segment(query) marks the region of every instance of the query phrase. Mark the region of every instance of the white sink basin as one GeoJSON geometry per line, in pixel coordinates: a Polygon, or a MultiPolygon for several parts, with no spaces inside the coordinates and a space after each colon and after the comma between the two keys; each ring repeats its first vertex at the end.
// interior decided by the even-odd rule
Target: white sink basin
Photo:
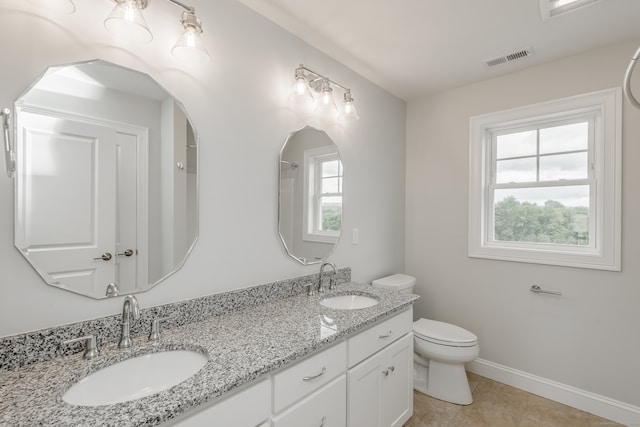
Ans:
{"type": "Polygon", "coordinates": [[[70,404],[82,406],[93,406],[106,405],[138,399],[168,389],[192,376],[204,366],[209,358],[203,354],[195,351],[183,350],[175,350],[147,354],[122,361],[104,368],[82,379],[72,386],[62,397],[64,401],[70,404]]]}
{"type": "Polygon", "coordinates": [[[339,295],[326,298],[320,301],[320,304],[326,307],[336,309],[343,309],[347,310],[352,309],[361,309],[371,307],[378,304],[378,300],[371,297],[360,295],[339,295]]]}

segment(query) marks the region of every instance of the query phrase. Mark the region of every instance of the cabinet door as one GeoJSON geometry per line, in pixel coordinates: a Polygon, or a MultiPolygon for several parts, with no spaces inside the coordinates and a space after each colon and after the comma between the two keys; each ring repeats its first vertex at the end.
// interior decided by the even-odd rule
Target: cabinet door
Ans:
{"type": "Polygon", "coordinates": [[[413,412],[412,376],[413,360],[413,334],[408,334],[399,340],[380,351],[348,371],[348,426],[353,427],[400,427],[410,418],[413,412]]]}
{"type": "Polygon", "coordinates": [[[413,412],[413,343],[413,334],[409,334],[384,350],[386,365],[383,370],[384,374],[382,393],[382,401],[384,406],[382,412],[382,426],[387,427],[401,427],[411,416],[413,412]]]}
{"type": "Polygon", "coordinates": [[[363,426],[372,427],[380,427],[382,405],[384,405],[382,391],[382,386],[384,378],[382,373],[385,368],[386,354],[382,350],[355,367],[348,371],[348,426],[353,427],[359,427],[363,426]]]}

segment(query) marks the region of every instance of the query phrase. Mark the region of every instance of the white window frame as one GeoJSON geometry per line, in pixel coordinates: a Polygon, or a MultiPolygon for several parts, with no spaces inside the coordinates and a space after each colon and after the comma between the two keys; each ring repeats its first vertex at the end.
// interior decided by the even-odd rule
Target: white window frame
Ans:
{"type": "Polygon", "coordinates": [[[323,162],[337,160],[341,161],[338,151],[333,146],[327,146],[304,151],[304,163],[305,167],[304,198],[305,201],[303,209],[303,240],[306,241],[326,243],[336,243],[340,235],[340,231],[320,230],[319,223],[323,219],[318,216],[319,211],[318,206],[321,188],[321,169],[318,165],[323,162]]]}
{"type": "Polygon", "coordinates": [[[622,116],[622,92],[620,88],[605,90],[474,117],[470,118],[469,173],[469,229],[468,252],[469,257],[606,270],[621,271],[621,178],[622,116]],[[592,185],[590,209],[590,244],[586,246],[497,241],[493,240],[493,222],[492,175],[495,159],[493,152],[493,135],[503,129],[514,129],[543,123],[592,116],[594,137],[589,146],[589,177],[585,181],[592,185]]]}

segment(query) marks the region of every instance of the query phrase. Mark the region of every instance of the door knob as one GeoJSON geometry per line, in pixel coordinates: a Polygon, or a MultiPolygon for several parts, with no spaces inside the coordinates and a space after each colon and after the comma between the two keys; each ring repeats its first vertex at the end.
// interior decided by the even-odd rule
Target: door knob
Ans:
{"type": "Polygon", "coordinates": [[[132,256],[134,252],[133,251],[132,249],[128,249],[123,252],[124,253],[119,253],[115,255],[120,256],[124,255],[124,256],[128,257],[132,256]]]}
{"type": "Polygon", "coordinates": [[[102,256],[95,258],[92,259],[96,260],[100,260],[107,261],[111,260],[112,256],[109,252],[105,252],[102,256]]]}

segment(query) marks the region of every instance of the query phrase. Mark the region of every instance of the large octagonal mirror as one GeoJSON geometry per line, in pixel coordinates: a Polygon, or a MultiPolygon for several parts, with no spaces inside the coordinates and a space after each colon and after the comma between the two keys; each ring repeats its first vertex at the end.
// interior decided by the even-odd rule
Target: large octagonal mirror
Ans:
{"type": "Polygon", "coordinates": [[[95,298],[145,291],[158,283],[181,267],[196,241],[198,228],[197,153],[198,138],[181,104],[148,75],[100,60],[48,68],[16,102],[15,245],[47,284],[95,298]]]}
{"type": "Polygon", "coordinates": [[[304,265],[319,263],[326,259],[334,250],[340,237],[342,228],[342,210],[343,168],[338,149],[327,133],[308,126],[289,135],[280,153],[279,214],[279,234],[287,252],[293,258],[304,265]]]}

